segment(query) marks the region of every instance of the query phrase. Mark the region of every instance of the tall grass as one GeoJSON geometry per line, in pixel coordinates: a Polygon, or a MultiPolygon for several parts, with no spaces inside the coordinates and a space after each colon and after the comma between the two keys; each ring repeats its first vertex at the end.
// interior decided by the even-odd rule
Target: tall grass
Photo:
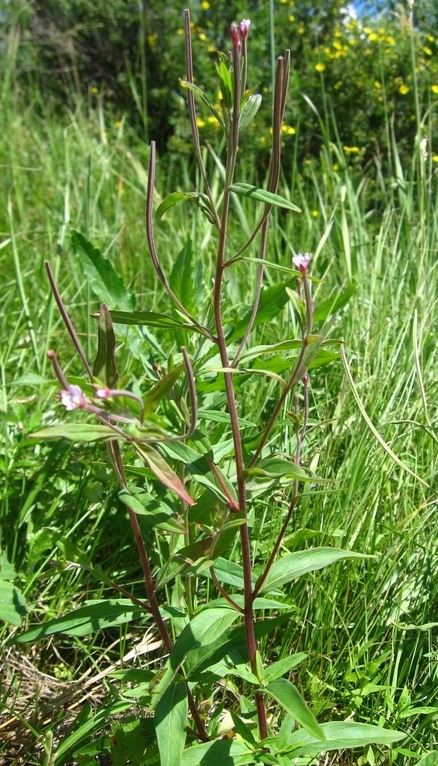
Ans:
{"type": "MultiPolygon", "coordinates": [[[[352,288],[349,302],[339,308],[332,335],[345,338],[347,368],[340,359],[311,373],[311,402],[314,421],[326,423],[310,435],[308,451],[315,454],[311,468],[331,481],[329,493],[304,492],[285,544],[291,551],[307,540],[357,550],[373,555],[361,568],[345,564],[335,572],[310,575],[290,591],[295,613],[290,629],[268,637],[278,656],[304,649],[309,652],[307,675],[298,679],[302,689],[322,717],[329,712],[373,723],[388,719],[410,736],[393,758],[397,764],[410,763],[437,742],[436,612],[438,595],[435,573],[438,539],[435,529],[436,489],[437,353],[436,349],[438,188],[431,153],[423,151],[421,113],[410,165],[402,167],[394,138],[390,143],[390,163],[378,159],[363,173],[351,168],[340,141],[330,142],[337,129],[321,120],[321,154],[319,160],[300,167],[292,162],[282,189],[304,210],[300,219],[277,216],[271,235],[269,260],[289,265],[293,251],[318,251],[313,272],[324,281],[315,287],[317,300],[335,300],[341,289],[352,288]]],[[[78,229],[102,248],[139,297],[140,306],[153,310],[162,304],[147,257],[143,224],[148,150],[125,123],[115,128],[101,105],[94,107],[77,97],[64,111],[42,102],[37,90],[21,92],[14,80],[14,37],[11,33],[9,74],[3,85],[0,119],[0,161],[2,172],[0,267],[2,275],[0,343],[2,380],[0,451],[3,478],[0,512],[0,544],[21,575],[22,588],[32,608],[32,621],[59,614],[102,590],[78,570],[57,571],[41,527],[51,526],[83,544],[95,562],[135,583],[139,575],[130,546],[129,530],[100,450],[92,447],[79,452],[66,445],[36,446],[26,437],[42,423],[56,421],[55,388],[45,356],[52,344],[60,349],[64,368],[76,372],[72,350],[52,305],[43,269],[43,259],[50,259],[66,302],[91,351],[94,330],[89,317],[97,303],[70,246],[70,228],[78,229]]],[[[78,638],[58,642],[52,655],[36,646],[29,658],[40,671],[67,681],[123,656],[125,635],[111,632],[86,642],[78,638]]],[[[35,713],[36,701],[10,703],[13,688],[21,683],[18,671],[8,678],[4,664],[1,687],[7,718],[34,733],[21,750],[22,763],[38,762],[34,741],[68,716],[62,708],[53,722],[35,713]]],[[[210,227],[195,209],[188,219],[177,209],[159,235],[171,265],[189,227],[195,246],[207,265],[210,257],[210,227]]],[[[272,515],[272,507],[282,508],[279,494],[257,523],[258,551],[268,550],[281,514],[272,515]]],[[[133,357],[125,349],[126,369],[152,363],[159,352],[160,340],[146,334],[133,357]]],[[[275,342],[290,336],[295,319],[287,311],[266,330],[261,342],[275,342]]],[[[228,291],[233,305],[246,302],[253,289],[237,269],[228,291]]],[[[251,385],[249,410],[270,407],[270,397],[251,385]]],[[[236,212],[243,230],[249,227],[254,212],[244,200],[236,212]]],[[[368,749],[357,763],[382,762],[377,749],[368,749]]],[[[188,184],[189,169],[183,160],[174,173],[188,184]]],[[[206,160],[221,174],[220,148],[206,160]]],[[[162,195],[172,186],[163,159],[162,195]]],[[[15,747],[11,733],[0,748],[6,754],[15,747]]],[[[268,270],[267,280],[278,281],[278,271],[268,270]]],[[[288,451],[288,431],[278,449],[288,451]]],[[[0,638],[4,643],[10,631],[3,627],[0,638]]]]}

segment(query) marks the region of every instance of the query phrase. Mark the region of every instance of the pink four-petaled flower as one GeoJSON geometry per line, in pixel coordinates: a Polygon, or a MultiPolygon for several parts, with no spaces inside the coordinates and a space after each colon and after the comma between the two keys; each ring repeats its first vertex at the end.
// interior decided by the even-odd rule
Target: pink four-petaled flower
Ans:
{"type": "Polygon", "coordinates": [[[67,411],[71,411],[75,409],[81,408],[85,408],[87,404],[87,400],[85,394],[78,385],[69,385],[68,390],[61,390],[60,393],[61,402],[65,407],[67,411]]]}
{"type": "Polygon", "coordinates": [[[308,267],[312,256],[309,252],[304,254],[299,253],[293,257],[293,263],[298,270],[304,275],[307,275],[308,267]]]}
{"type": "Polygon", "coordinates": [[[239,27],[240,31],[240,36],[242,40],[245,40],[247,36],[251,22],[249,19],[243,19],[240,23],[239,27]]]}

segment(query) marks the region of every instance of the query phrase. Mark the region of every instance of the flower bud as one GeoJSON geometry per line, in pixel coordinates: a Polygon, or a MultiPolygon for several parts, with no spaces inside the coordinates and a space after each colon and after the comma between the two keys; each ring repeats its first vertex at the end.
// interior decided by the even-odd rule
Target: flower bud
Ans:
{"type": "Polygon", "coordinates": [[[241,40],[245,40],[248,34],[249,29],[251,22],[249,19],[243,19],[240,23],[239,27],[241,40]]]}
{"type": "Polygon", "coordinates": [[[234,48],[237,49],[240,47],[240,38],[238,24],[237,26],[236,22],[232,22],[231,26],[230,27],[230,34],[234,48]]]}
{"type": "Polygon", "coordinates": [[[65,407],[67,411],[71,411],[75,409],[81,408],[85,408],[87,404],[87,400],[85,395],[79,386],[75,385],[69,385],[68,390],[61,390],[60,393],[61,402],[65,407]]]}

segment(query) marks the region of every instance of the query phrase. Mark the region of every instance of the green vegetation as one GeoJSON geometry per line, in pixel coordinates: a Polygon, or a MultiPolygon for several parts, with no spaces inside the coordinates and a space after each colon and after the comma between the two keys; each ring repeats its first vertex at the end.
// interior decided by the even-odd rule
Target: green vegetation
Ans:
{"type": "MultiPolygon", "coordinates": [[[[0,160],[2,166],[1,259],[1,397],[0,616],[1,620],[0,762],[21,764],[176,763],[166,747],[168,729],[177,731],[187,705],[185,685],[170,679],[163,640],[144,606],[144,580],[126,507],[137,515],[153,572],[164,583],[157,593],[173,643],[192,624],[205,635],[206,601],[222,630],[218,643],[234,642],[223,681],[215,684],[202,668],[193,693],[203,699],[201,716],[213,736],[234,732],[235,738],[217,739],[216,761],[225,764],[229,754],[248,762],[248,742],[255,731],[254,664],[248,665],[239,612],[224,608],[208,567],[211,557],[227,591],[239,604],[240,523],[229,529],[218,558],[207,536],[225,516],[223,494],[200,490],[194,468],[183,491],[178,481],[188,479],[181,452],[167,443],[165,457],[175,472],[162,486],[150,453],[148,467],[125,445],[129,492],[121,490],[103,443],[87,440],[97,421],[83,412],[65,413],[47,352],[54,348],[64,376],[94,396],[50,290],[43,262],[47,259],[88,361],[108,344],[97,376],[113,389],[110,323],[103,310],[99,332],[96,318],[102,301],[122,311],[155,312],[144,326],[115,325],[119,387],[146,401],[148,428],[177,433],[191,406],[180,348],[185,344],[195,371],[199,430],[186,446],[205,455],[210,441],[224,492],[235,479],[221,363],[171,303],[151,264],[144,228],[150,150],[143,137],[161,127],[167,148],[157,160],[153,212],[173,191],[205,191],[189,150],[190,123],[182,106],[166,110],[166,126],[154,118],[153,102],[178,92],[177,76],[185,73],[172,59],[163,61],[164,91],[153,95],[140,54],[124,70],[129,87],[118,103],[100,82],[69,81],[69,92],[57,91],[29,63],[34,52],[28,6],[7,20],[3,31],[0,160]],[[55,426],[66,435],[77,424],[75,439],[44,440],[30,435],[55,426]],[[151,712],[151,680],[158,671],[163,695],[155,700],[158,755],[151,712]],[[199,502],[188,510],[192,492],[199,502]]],[[[272,602],[257,614],[259,648],[266,665],[264,683],[269,724],[286,751],[275,764],[310,763],[308,756],[287,757],[289,715],[300,724],[292,734],[318,762],[318,723],[329,740],[344,743],[330,763],[425,765],[437,763],[436,585],[435,482],[437,445],[436,262],[438,228],[437,67],[432,33],[414,29],[408,19],[343,24],[334,9],[328,31],[298,15],[301,54],[292,50],[291,111],[282,132],[284,162],[277,192],[302,214],[274,206],[267,241],[264,286],[276,297],[274,310],[264,302],[240,361],[245,374],[233,375],[247,467],[278,401],[281,382],[293,370],[300,346],[261,349],[300,336],[308,317],[301,317],[292,256],[312,251],[310,276],[317,334],[328,320],[331,343],[320,350],[310,369],[308,422],[300,456],[300,487],[280,463],[296,453],[299,440],[293,410],[305,411],[302,385],[290,396],[255,468],[265,472],[246,477],[254,499],[248,515],[253,563],[259,576],[270,555],[292,501],[294,511],[279,552],[299,579],[274,564],[260,593],[272,602]],[[365,727],[351,741],[344,720],[380,727],[372,738],[365,727]],[[407,735],[387,748],[396,729],[407,735]],[[367,556],[343,559],[342,550],[367,556]]],[[[199,198],[161,206],[155,241],[173,292],[202,326],[212,327],[211,302],[218,237],[199,198]]],[[[243,136],[234,182],[268,187],[270,84],[263,61],[256,61],[248,82],[260,82],[265,103],[243,136]]],[[[229,341],[236,349],[257,288],[258,263],[242,259],[228,269],[221,304],[229,341]]],[[[209,111],[200,109],[197,122],[212,195],[220,210],[226,148],[209,111]]],[[[218,88],[208,46],[214,34],[208,4],[202,2],[194,28],[195,70],[215,105],[218,88]]],[[[232,194],[229,257],[244,245],[261,213],[253,198],[232,194]]],[[[254,48],[269,61],[272,30],[280,44],[289,3],[275,5],[275,28],[254,22],[254,48]]],[[[182,764],[203,762],[199,750],[186,749],[182,764]]],[[[190,645],[188,669],[202,664],[190,645]]],[[[172,11],[167,34],[183,23],[172,11]]],[[[249,259],[260,256],[256,245],[244,252],[249,259]]],[[[122,403],[138,419],[138,404],[122,403]]],[[[149,46],[168,44],[158,36],[149,46]]]]}

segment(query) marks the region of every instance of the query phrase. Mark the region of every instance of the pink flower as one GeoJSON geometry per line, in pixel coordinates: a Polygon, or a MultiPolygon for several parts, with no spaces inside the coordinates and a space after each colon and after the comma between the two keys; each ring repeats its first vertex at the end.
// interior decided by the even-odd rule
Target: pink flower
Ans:
{"type": "Polygon", "coordinates": [[[304,275],[307,275],[308,268],[312,255],[309,253],[305,253],[303,256],[300,252],[292,258],[294,266],[304,275]]]}
{"type": "Polygon", "coordinates": [[[60,393],[61,402],[65,407],[67,411],[71,411],[75,409],[81,408],[85,408],[87,404],[87,400],[85,395],[79,386],[75,385],[69,385],[68,390],[61,390],[60,393]]]}
{"type": "Polygon", "coordinates": [[[242,40],[245,40],[247,36],[251,22],[249,19],[243,19],[240,23],[239,30],[240,28],[240,36],[242,40]]]}

